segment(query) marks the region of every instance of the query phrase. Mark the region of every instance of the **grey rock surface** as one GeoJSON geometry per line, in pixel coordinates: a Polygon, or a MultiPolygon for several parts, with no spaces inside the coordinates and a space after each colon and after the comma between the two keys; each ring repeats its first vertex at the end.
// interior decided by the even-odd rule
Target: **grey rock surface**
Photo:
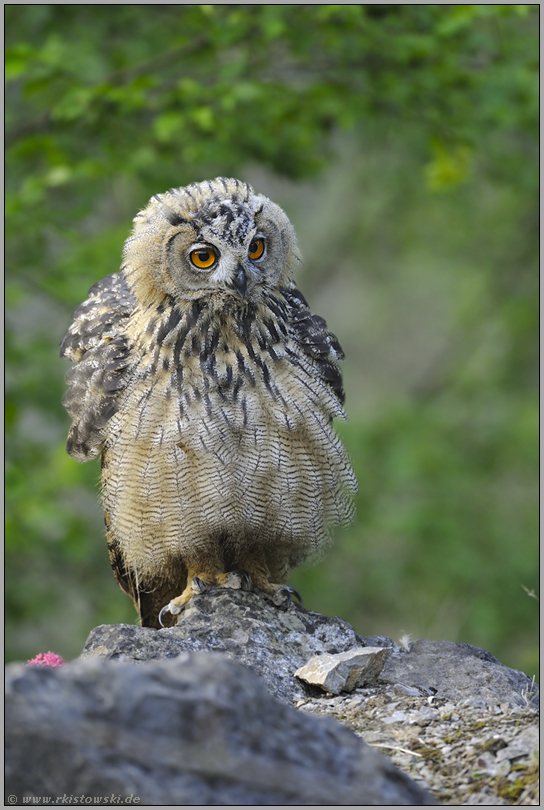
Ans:
{"type": "Polygon", "coordinates": [[[310,699],[297,703],[299,710],[316,716],[336,718],[368,743],[383,753],[399,768],[446,805],[492,805],[539,806],[539,711],[530,704],[530,694],[524,706],[492,703],[464,698],[458,702],[428,695],[413,687],[400,688],[386,684],[356,689],[353,693],[310,699]]]}
{"type": "Polygon", "coordinates": [[[136,662],[175,657],[187,650],[207,650],[221,652],[247,666],[263,679],[272,694],[288,703],[304,698],[322,695],[320,688],[304,684],[293,675],[315,655],[345,653],[357,647],[384,647],[392,649],[377,680],[406,689],[417,688],[422,696],[434,696],[458,701],[462,699],[500,704],[527,705],[527,694],[533,693],[532,700],[537,700],[531,680],[527,675],[502,665],[489,653],[466,644],[443,641],[416,640],[406,651],[389,638],[376,636],[362,637],[344,620],[315,613],[293,604],[286,610],[280,610],[264,597],[250,592],[226,590],[216,590],[193,598],[181,615],[177,627],[158,630],[131,625],[99,626],[91,632],[82,653],[83,657],[96,656],[136,662]]]}
{"type": "Polygon", "coordinates": [[[182,652],[173,660],[149,661],[138,666],[128,662],[94,659],[79,660],[55,669],[11,664],[6,671],[6,797],[15,796],[21,804],[25,797],[50,797],[49,804],[87,804],[124,803],[127,797],[142,805],[350,805],[433,805],[437,802],[386,759],[333,719],[311,717],[273,698],[254,674],[221,654],[182,652]]]}
{"type": "Polygon", "coordinates": [[[449,805],[538,804],[538,687],[523,673],[505,667],[487,652],[464,644],[420,640],[401,647],[386,637],[360,637],[347,622],[308,611],[295,604],[281,611],[266,598],[249,592],[217,590],[193,598],[175,627],[157,631],[132,625],[102,626],[92,630],[79,660],[56,670],[11,665],[7,675],[7,791],[19,797],[50,797],[49,803],[89,803],[88,796],[115,797],[138,797],[142,804],[265,805],[432,805],[429,792],[449,805]],[[300,681],[294,674],[314,656],[351,654],[358,649],[378,648],[388,660],[369,684],[334,695],[300,681]]]}
{"type": "Polygon", "coordinates": [[[317,654],[346,652],[356,647],[385,647],[396,646],[390,639],[382,637],[361,638],[345,620],[315,613],[293,604],[286,610],[281,610],[265,597],[250,592],[219,589],[192,598],[181,615],[177,626],[158,630],[130,625],[100,626],[91,631],[81,657],[96,656],[121,660],[143,661],[176,657],[184,651],[218,651],[244,664],[260,676],[274,695],[287,702],[321,693],[318,687],[307,686],[294,677],[295,672],[317,654]]]}
{"type": "Polygon", "coordinates": [[[467,644],[444,641],[417,640],[410,645],[409,651],[396,650],[388,657],[380,675],[381,682],[418,688],[422,693],[456,701],[462,700],[477,701],[484,705],[505,703],[509,705],[527,706],[529,692],[534,705],[538,705],[538,695],[530,678],[522,672],[504,666],[488,652],[467,644]]]}

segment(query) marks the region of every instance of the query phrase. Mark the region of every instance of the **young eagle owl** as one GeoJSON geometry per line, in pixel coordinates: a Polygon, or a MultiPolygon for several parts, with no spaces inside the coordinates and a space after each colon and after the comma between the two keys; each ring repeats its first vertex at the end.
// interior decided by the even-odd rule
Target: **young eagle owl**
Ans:
{"type": "Polygon", "coordinates": [[[293,227],[280,207],[239,180],[218,178],[153,196],[148,206],[134,218],[134,230],[125,244],[122,270],[96,283],[76,311],[60,352],[75,363],[68,374],[64,403],[73,420],[66,449],[79,462],[101,456],[103,505],[110,561],[121,588],[133,598],[143,626],[157,627],[174,621],[192,595],[213,586],[250,588],[274,596],[276,604],[288,601],[291,589],[284,585],[288,571],[323,549],[331,527],[352,519],[356,480],[344,448],[331,428],[333,417],[344,418],[342,381],[337,363],[344,355],[323,319],[313,314],[292,280],[293,267],[300,261],[293,227]]]}

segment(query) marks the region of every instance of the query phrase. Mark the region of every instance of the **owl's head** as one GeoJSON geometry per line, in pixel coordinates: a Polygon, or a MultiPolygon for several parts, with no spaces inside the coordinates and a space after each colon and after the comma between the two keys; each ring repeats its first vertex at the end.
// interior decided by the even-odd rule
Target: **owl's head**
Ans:
{"type": "Polygon", "coordinates": [[[256,194],[250,186],[235,179],[218,178],[171,190],[153,197],[146,208],[135,217],[133,231],[124,247],[124,271],[135,297],[143,303],[151,303],[166,293],[176,299],[191,300],[212,294],[250,301],[258,300],[265,290],[274,290],[289,283],[295,264],[300,260],[294,229],[283,210],[266,197],[256,194]]]}

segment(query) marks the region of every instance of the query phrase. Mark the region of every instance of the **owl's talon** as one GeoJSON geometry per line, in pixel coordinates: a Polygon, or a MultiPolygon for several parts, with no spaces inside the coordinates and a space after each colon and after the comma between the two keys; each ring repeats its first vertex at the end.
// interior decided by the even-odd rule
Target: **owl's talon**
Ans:
{"type": "Polygon", "coordinates": [[[159,613],[158,620],[159,624],[161,628],[165,628],[166,626],[163,621],[163,614],[168,611],[169,613],[169,610],[168,605],[164,607],[163,607],[159,613]]]}
{"type": "Polygon", "coordinates": [[[193,576],[191,584],[191,589],[195,595],[200,594],[205,592],[209,589],[209,585],[203,581],[203,580],[196,576],[193,576]]]}
{"type": "Polygon", "coordinates": [[[250,576],[245,570],[241,569],[236,569],[228,573],[238,575],[242,578],[243,584],[242,588],[242,582],[240,582],[239,589],[244,590],[251,590],[252,581],[250,576]]]}
{"type": "Polygon", "coordinates": [[[178,615],[182,612],[182,608],[176,605],[173,605],[171,601],[165,606],[161,609],[158,618],[159,623],[162,628],[169,626],[164,624],[163,619],[163,615],[167,612],[174,616],[178,615]]]}
{"type": "Polygon", "coordinates": [[[303,603],[302,598],[296,589],[295,589],[290,586],[284,585],[277,590],[272,597],[273,603],[279,607],[288,608],[292,602],[291,595],[293,595],[299,602],[302,607],[303,603]]]}

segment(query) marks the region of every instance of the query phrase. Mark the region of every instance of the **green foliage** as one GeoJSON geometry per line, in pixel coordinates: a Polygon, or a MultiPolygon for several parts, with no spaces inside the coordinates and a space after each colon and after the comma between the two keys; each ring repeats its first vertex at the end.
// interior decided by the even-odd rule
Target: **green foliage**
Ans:
{"type": "MultiPolygon", "coordinates": [[[[341,430],[354,461],[360,485],[356,525],[338,536],[325,564],[292,576],[312,609],[347,616],[365,635],[380,629],[396,638],[403,629],[417,637],[439,637],[466,641],[491,650],[509,664],[535,673],[537,605],[523,590],[537,587],[538,511],[538,400],[536,396],[538,299],[537,219],[532,220],[530,202],[522,189],[481,182],[460,187],[447,195],[431,196],[422,186],[406,144],[395,144],[395,161],[388,160],[394,145],[388,142],[345,157],[341,185],[349,203],[349,252],[342,252],[346,235],[332,228],[331,256],[337,256],[336,274],[322,280],[319,310],[324,311],[346,348],[346,381],[349,421],[341,430]]],[[[315,202],[312,219],[321,214],[315,202]]]]}
{"type": "Polygon", "coordinates": [[[134,621],[129,599],[118,592],[107,562],[99,504],[97,465],[78,465],[63,452],[68,420],[61,406],[64,367],[56,351],[74,309],[93,282],[117,269],[132,216],[158,191],[220,174],[242,176],[285,207],[298,230],[306,260],[301,283],[315,309],[325,315],[345,346],[349,423],[341,428],[360,478],[357,524],[339,537],[326,562],[294,575],[311,608],[343,615],[365,633],[439,635],[484,646],[510,665],[535,672],[537,609],[522,588],[536,588],[536,375],[538,192],[538,5],[6,5],[7,278],[7,588],[9,657],[27,657],[51,647],[68,657],[77,653],[89,628],[102,621],[134,621]]]}

